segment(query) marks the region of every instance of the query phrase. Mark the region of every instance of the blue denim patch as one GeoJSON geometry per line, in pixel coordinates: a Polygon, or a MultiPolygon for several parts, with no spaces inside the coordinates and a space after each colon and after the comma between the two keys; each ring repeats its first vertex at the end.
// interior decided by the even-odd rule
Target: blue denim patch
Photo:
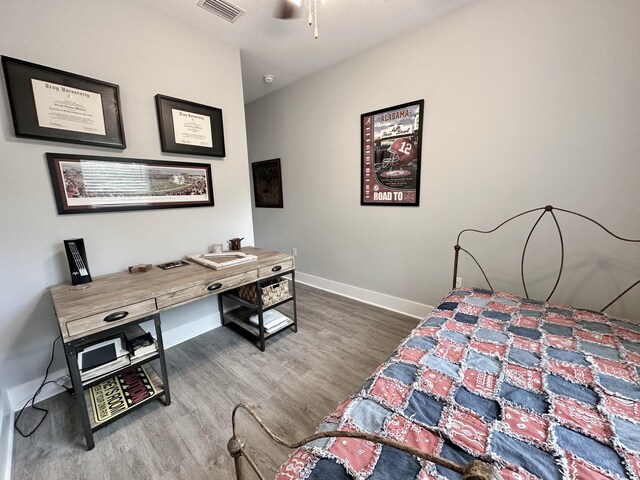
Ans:
{"type": "Polygon", "coordinates": [[[408,347],[416,348],[421,349],[426,351],[431,349],[437,344],[436,340],[430,337],[417,336],[408,340],[405,344],[408,347]]]}
{"type": "Polygon", "coordinates": [[[506,434],[499,431],[494,431],[490,441],[491,447],[494,453],[508,461],[519,466],[542,479],[549,480],[562,479],[562,475],[556,462],[553,456],[528,443],[516,439],[506,434]]]}
{"type": "Polygon", "coordinates": [[[541,328],[551,334],[560,336],[569,337],[573,337],[573,332],[572,328],[567,326],[563,326],[551,323],[545,323],[541,328]]]}
{"type": "Polygon", "coordinates": [[[533,310],[524,309],[520,309],[520,314],[523,316],[538,318],[542,316],[542,312],[533,310]]]}
{"type": "Polygon", "coordinates": [[[488,300],[475,297],[470,297],[465,299],[465,302],[471,305],[482,307],[484,307],[488,302],[488,300]]]}
{"type": "MultiPolygon", "coordinates": [[[[329,431],[338,430],[339,425],[335,423],[322,422],[315,432],[318,433],[329,431]]],[[[308,443],[307,446],[310,447],[326,448],[328,443],[331,441],[331,438],[322,438],[308,443]]]]}
{"type": "Polygon", "coordinates": [[[440,317],[432,317],[425,319],[421,326],[428,327],[426,326],[438,327],[442,326],[447,320],[446,318],[440,317]]]}
{"type": "Polygon", "coordinates": [[[459,312],[455,314],[454,318],[455,320],[463,323],[472,324],[476,324],[478,320],[478,317],[474,315],[466,314],[459,312]]]}
{"type": "Polygon", "coordinates": [[[518,304],[517,302],[509,299],[501,298],[496,298],[493,300],[497,303],[498,303],[509,306],[517,306],[518,304]]]}
{"type": "Polygon", "coordinates": [[[547,352],[548,356],[554,359],[564,362],[574,363],[580,365],[587,366],[591,365],[587,361],[585,357],[582,353],[571,351],[561,349],[553,347],[548,347],[547,352]]]}
{"type": "Polygon", "coordinates": [[[476,337],[481,339],[486,340],[492,341],[500,343],[505,343],[509,338],[508,336],[495,330],[485,328],[481,328],[476,331],[476,337]]]}
{"type": "Polygon", "coordinates": [[[514,403],[523,407],[541,414],[547,413],[548,408],[548,404],[544,396],[539,394],[528,391],[512,385],[506,382],[502,382],[500,389],[499,396],[514,403]]]}
{"type": "Polygon", "coordinates": [[[361,388],[363,390],[367,392],[373,383],[374,379],[370,377],[364,382],[361,388]]]}
{"type": "Polygon", "coordinates": [[[324,480],[328,479],[335,480],[352,480],[353,477],[347,473],[345,469],[342,465],[331,459],[322,458],[319,459],[307,480],[324,480]]]}
{"type": "Polygon", "coordinates": [[[485,420],[490,421],[495,420],[499,417],[500,408],[498,403],[492,400],[481,397],[472,393],[464,387],[459,387],[455,394],[455,401],[459,404],[472,410],[481,415],[485,420]]]}
{"type": "Polygon", "coordinates": [[[474,292],[477,293],[488,295],[493,295],[494,293],[494,291],[493,290],[477,288],[474,288],[474,292]]]}
{"type": "Polygon", "coordinates": [[[612,320],[612,323],[618,327],[633,331],[640,333],[640,325],[625,321],[619,320],[612,320]]]}
{"type": "Polygon", "coordinates": [[[538,340],[541,338],[541,334],[538,330],[530,328],[514,326],[513,324],[508,327],[508,331],[520,336],[533,340],[538,340]]]}
{"type": "Polygon", "coordinates": [[[540,362],[540,358],[535,354],[526,350],[515,347],[511,347],[508,356],[509,360],[524,366],[537,366],[540,362]]]}
{"type": "MultiPolygon", "coordinates": [[[[440,456],[460,465],[465,465],[475,458],[460,449],[447,440],[445,440],[441,449],[440,456]]],[[[439,465],[436,465],[436,469],[439,474],[450,480],[459,480],[463,478],[463,476],[451,470],[439,465]]]]}
{"type": "Polygon", "coordinates": [[[367,480],[396,480],[398,477],[398,472],[402,472],[402,477],[410,479],[416,478],[421,469],[421,465],[415,457],[401,451],[385,445],[383,445],[381,451],[380,456],[376,464],[374,471],[371,476],[367,477],[367,480]]]}
{"type": "Polygon", "coordinates": [[[555,431],[558,445],[565,450],[573,452],[578,456],[604,469],[618,474],[623,478],[627,478],[625,471],[620,458],[614,450],[593,439],[567,428],[560,426],[556,426],[555,431]]]}
{"type": "Polygon", "coordinates": [[[526,298],[524,298],[520,301],[524,304],[539,305],[544,305],[544,303],[543,301],[526,298]]]}
{"type": "Polygon", "coordinates": [[[437,309],[444,310],[455,310],[458,306],[458,302],[444,302],[437,307],[437,309]]]}
{"type": "Polygon", "coordinates": [[[409,385],[413,384],[417,370],[417,366],[402,362],[398,363],[392,363],[381,373],[387,377],[395,379],[405,384],[409,385]]]}
{"type": "Polygon", "coordinates": [[[507,313],[500,312],[491,310],[487,310],[482,313],[484,317],[493,319],[505,322],[510,320],[511,319],[511,315],[507,313]]]}
{"type": "Polygon", "coordinates": [[[627,350],[640,354],[640,344],[631,341],[625,340],[621,340],[622,343],[627,350]]]}
{"type": "Polygon", "coordinates": [[[571,317],[572,313],[570,310],[563,309],[554,307],[548,307],[546,311],[548,312],[557,314],[566,317],[571,317]]]}
{"type": "Polygon", "coordinates": [[[440,336],[448,338],[462,344],[466,344],[470,341],[469,337],[459,332],[446,330],[441,330],[440,332],[440,336]]]}
{"type": "Polygon", "coordinates": [[[471,293],[470,292],[463,290],[455,290],[449,295],[452,296],[467,296],[471,293]]]}
{"type": "Polygon", "coordinates": [[[611,328],[607,325],[602,323],[596,322],[583,321],[578,325],[583,328],[590,331],[598,333],[607,334],[612,332],[611,328]]]}
{"type": "Polygon", "coordinates": [[[628,449],[636,451],[640,451],[640,426],[621,418],[613,416],[613,421],[616,431],[620,438],[620,440],[628,449]]]}
{"type": "Polygon", "coordinates": [[[640,385],[622,380],[612,376],[606,375],[601,373],[599,376],[601,386],[610,391],[621,395],[627,398],[638,400],[640,401],[640,385]]]}
{"type": "Polygon", "coordinates": [[[404,411],[404,415],[416,421],[426,425],[434,426],[438,424],[443,409],[443,405],[439,400],[427,394],[417,390],[414,390],[409,400],[408,405],[404,411]]]}
{"type": "Polygon", "coordinates": [[[494,358],[472,350],[469,350],[467,357],[467,361],[469,366],[477,370],[485,372],[495,373],[499,373],[501,369],[501,362],[494,358]]]}
{"type": "Polygon", "coordinates": [[[456,379],[459,379],[459,367],[453,363],[433,355],[429,355],[422,358],[419,363],[425,365],[434,370],[438,371],[456,379]]]}
{"type": "Polygon", "coordinates": [[[555,374],[549,374],[547,377],[547,385],[551,391],[559,395],[564,395],[594,406],[598,404],[598,396],[591,388],[571,382],[555,374]]]}
{"type": "Polygon", "coordinates": [[[591,353],[591,354],[607,358],[614,360],[619,360],[619,355],[617,349],[594,343],[585,341],[581,341],[580,344],[581,349],[586,353],[591,353]]]}

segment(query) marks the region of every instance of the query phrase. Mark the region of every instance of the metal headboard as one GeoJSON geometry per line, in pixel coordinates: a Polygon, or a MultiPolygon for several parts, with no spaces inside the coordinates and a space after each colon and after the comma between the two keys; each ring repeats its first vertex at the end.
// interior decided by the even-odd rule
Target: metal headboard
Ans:
{"type": "MultiPolygon", "coordinates": [[[[457,277],[460,251],[464,252],[470,256],[479,268],[487,283],[492,290],[494,290],[484,270],[476,258],[467,250],[460,246],[460,240],[463,233],[468,232],[473,232],[483,234],[489,234],[494,232],[506,224],[522,216],[535,212],[543,211],[538,217],[531,229],[527,237],[522,252],[520,268],[521,278],[525,294],[528,298],[529,295],[526,284],[524,270],[524,264],[527,248],[532,235],[534,231],[544,216],[548,214],[552,216],[558,232],[560,242],[561,256],[560,265],[555,283],[549,295],[545,300],[548,301],[556,290],[561,278],[563,271],[565,255],[564,240],[561,228],[555,212],[562,212],[582,218],[591,222],[599,227],[611,236],[623,242],[640,243],[640,239],[630,239],[624,238],[615,234],[598,222],[586,216],[576,212],[547,205],[548,206],[533,209],[515,215],[504,221],[494,228],[490,230],[485,231],[474,229],[464,229],[458,234],[456,242],[454,246],[455,255],[454,259],[453,282],[452,288],[456,288],[456,281],[457,277]]],[[[640,279],[632,284],[599,311],[604,311],[640,283],[640,279]]]]}

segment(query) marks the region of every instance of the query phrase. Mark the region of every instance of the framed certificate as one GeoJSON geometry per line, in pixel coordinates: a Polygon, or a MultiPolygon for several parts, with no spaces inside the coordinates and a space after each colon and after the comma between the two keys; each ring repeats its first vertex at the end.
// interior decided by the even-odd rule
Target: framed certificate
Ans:
{"type": "Polygon", "coordinates": [[[113,84],[12,58],[2,55],[2,62],[16,137],[22,137],[116,148],[121,149],[126,148],[122,119],[118,85],[113,84]]]}
{"type": "Polygon", "coordinates": [[[157,94],[155,98],[160,132],[162,152],[219,157],[226,156],[223,129],[222,110],[218,108],[157,94]]]}

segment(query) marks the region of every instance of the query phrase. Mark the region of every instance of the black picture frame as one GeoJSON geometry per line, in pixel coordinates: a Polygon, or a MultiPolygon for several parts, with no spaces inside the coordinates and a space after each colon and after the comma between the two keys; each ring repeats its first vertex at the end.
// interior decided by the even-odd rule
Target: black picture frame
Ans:
{"type": "Polygon", "coordinates": [[[9,57],[1,57],[8,94],[15,135],[19,137],[122,149],[126,148],[119,89],[118,85],[9,57]]]}
{"type": "Polygon", "coordinates": [[[71,214],[173,208],[214,206],[214,198],[211,171],[211,165],[204,163],[180,162],[58,153],[46,153],[50,176],[57,207],[58,214],[71,214]]]}
{"type": "Polygon", "coordinates": [[[361,126],[361,205],[419,206],[420,192],[422,137],[422,123],[424,111],[424,99],[402,104],[362,114],[360,122],[361,126]]]}
{"type": "Polygon", "coordinates": [[[283,197],[280,158],[269,160],[256,162],[252,163],[252,174],[255,206],[258,208],[283,208],[283,197]]]}
{"type": "Polygon", "coordinates": [[[222,112],[220,108],[209,106],[158,94],[155,96],[162,152],[215,157],[225,157],[226,153],[224,137],[222,112]],[[185,123],[177,124],[174,120],[174,114],[179,118],[185,118],[185,123]]]}

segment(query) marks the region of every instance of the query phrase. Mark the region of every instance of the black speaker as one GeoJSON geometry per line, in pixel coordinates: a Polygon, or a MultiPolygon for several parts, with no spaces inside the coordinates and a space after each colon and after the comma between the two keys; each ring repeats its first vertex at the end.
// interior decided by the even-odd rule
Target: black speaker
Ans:
{"type": "Polygon", "coordinates": [[[71,275],[72,285],[76,285],[89,283],[93,280],[90,275],[88,265],[84,242],[82,238],[65,240],[64,239],[64,244],[71,275]]]}

